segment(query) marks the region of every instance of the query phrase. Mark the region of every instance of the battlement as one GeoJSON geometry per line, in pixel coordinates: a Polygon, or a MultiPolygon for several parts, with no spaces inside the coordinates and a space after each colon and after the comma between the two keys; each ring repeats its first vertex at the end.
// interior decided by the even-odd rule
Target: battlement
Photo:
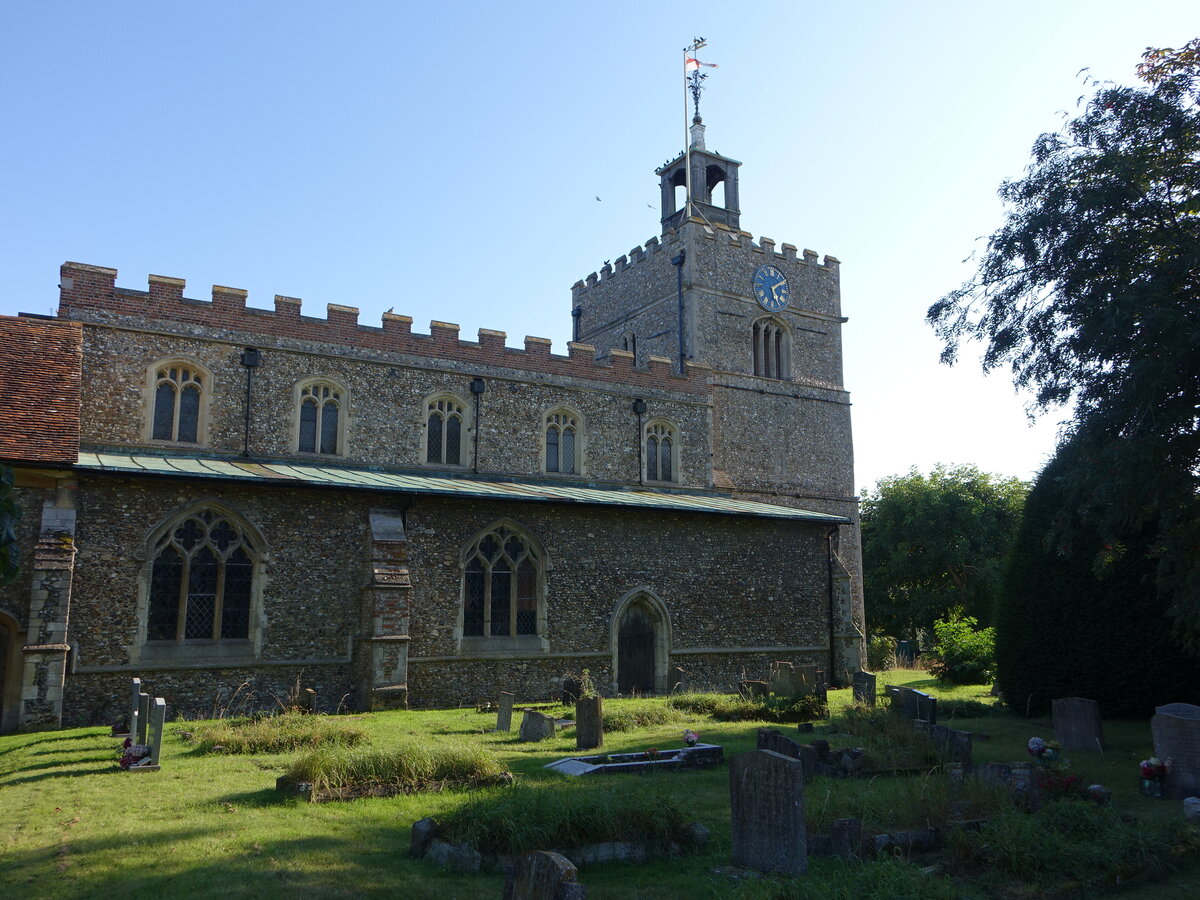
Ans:
{"type": "Polygon", "coordinates": [[[146,291],[116,287],[117,269],[68,262],[61,265],[59,317],[91,319],[91,313],[150,323],[159,321],[211,328],[217,338],[255,344],[265,338],[282,338],[460,362],[468,365],[495,366],[565,377],[611,382],[641,389],[658,389],[701,395],[709,391],[708,367],[689,363],[683,376],[673,372],[669,361],[653,359],[646,368],[635,368],[632,359],[598,357],[592,344],[569,343],[567,356],[551,354],[551,340],[526,336],[523,349],[506,347],[506,332],[480,328],[477,341],[460,341],[458,324],[431,321],[429,335],[412,332],[412,317],[385,312],[379,327],[358,324],[359,308],[327,303],[325,319],[301,315],[302,300],[276,294],[273,310],[246,307],[247,291],[214,284],[210,301],[184,297],[185,280],[150,274],[146,291]]]}
{"type": "MultiPolygon", "coordinates": [[[[799,256],[795,245],[783,242],[777,252],[775,239],[763,236],[756,241],[751,233],[731,228],[723,224],[712,224],[694,215],[686,224],[698,226],[706,240],[717,242],[721,241],[775,258],[789,261],[834,273],[840,267],[840,259],[827,255],[818,263],[819,254],[806,248],[799,256]]],[[[597,284],[619,276],[623,272],[665,251],[673,257],[680,239],[675,229],[669,228],[662,238],[653,237],[643,245],[635,247],[611,263],[607,261],[601,269],[574,283],[571,288],[573,300],[577,300],[597,284]]]]}

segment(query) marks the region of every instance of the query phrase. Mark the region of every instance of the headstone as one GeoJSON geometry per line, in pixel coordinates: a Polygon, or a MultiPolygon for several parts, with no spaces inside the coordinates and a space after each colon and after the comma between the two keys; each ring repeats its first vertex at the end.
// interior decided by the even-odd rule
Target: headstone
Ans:
{"type": "Polygon", "coordinates": [[[824,680],[818,667],[814,665],[803,665],[795,667],[795,694],[805,696],[821,693],[823,688],[824,680]]]}
{"type": "Polygon", "coordinates": [[[140,678],[132,678],[132,684],[130,705],[129,726],[128,736],[136,742],[136,736],[138,732],[138,720],[140,705],[140,701],[142,682],[140,678]]]}
{"type": "Polygon", "coordinates": [[[571,675],[564,675],[561,696],[561,701],[565,706],[576,702],[583,693],[582,680],[579,676],[571,675]]]}
{"type": "Polygon", "coordinates": [[[947,751],[950,740],[950,734],[951,730],[948,726],[940,725],[934,725],[929,728],[929,737],[939,751],[947,751]]]}
{"type": "Polygon", "coordinates": [[[859,855],[862,838],[862,825],[861,820],[850,818],[833,820],[831,831],[831,848],[832,854],[844,859],[850,859],[859,855]]]}
{"type": "Polygon", "coordinates": [[[149,762],[138,766],[131,766],[129,771],[160,771],[160,756],[165,717],[165,699],[155,697],[149,711],[149,730],[147,742],[150,753],[149,762]]]}
{"type": "Polygon", "coordinates": [[[1012,763],[1010,778],[1010,784],[1017,798],[1026,805],[1029,810],[1037,810],[1041,804],[1040,790],[1034,771],[1034,763],[1012,763]]]}
{"type": "Polygon", "coordinates": [[[730,762],[732,864],[758,871],[797,875],[807,871],[804,782],[800,762],[767,750],[758,750],[735,755],[730,762]]]}
{"type": "Polygon", "coordinates": [[[890,711],[909,719],[918,718],[915,692],[908,688],[889,685],[885,685],[885,692],[890,702],[890,711]]]}
{"type": "Polygon", "coordinates": [[[519,740],[525,742],[538,741],[555,736],[555,719],[532,709],[524,709],[519,735],[519,740]]]}
{"type": "Polygon", "coordinates": [[[499,696],[496,731],[506,733],[511,732],[512,722],[512,713],[515,696],[513,693],[501,691],[499,696]]]}
{"type": "Polygon", "coordinates": [[[430,844],[438,832],[438,824],[430,817],[425,817],[413,823],[410,835],[410,854],[414,857],[419,858],[424,856],[430,844]]]}
{"type": "Polygon", "coordinates": [[[793,696],[795,692],[795,680],[794,669],[791,663],[783,661],[777,661],[772,667],[770,683],[770,692],[778,696],[793,696]]]}
{"type": "Polygon", "coordinates": [[[973,742],[971,732],[951,730],[948,752],[950,762],[968,765],[972,765],[973,742]]]}
{"type": "Polygon", "coordinates": [[[876,675],[863,671],[858,671],[853,674],[853,701],[874,707],[876,694],[876,675]]]}
{"type": "Polygon", "coordinates": [[[1173,798],[1183,798],[1200,795],[1200,707],[1184,703],[1172,703],[1157,708],[1151,722],[1155,756],[1163,760],[1171,758],[1171,768],[1163,783],[1165,796],[1173,798]]]}
{"type": "Polygon", "coordinates": [[[305,688],[299,692],[297,699],[298,710],[306,714],[313,714],[316,710],[316,691],[311,688],[305,688]]]}
{"type": "Polygon", "coordinates": [[[800,752],[801,745],[775,729],[759,728],[757,732],[757,750],[769,750],[794,759],[801,759],[800,752]]]}
{"type": "Polygon", "coordinates": [[[937,721],[937,700],[932,696],[920,691],[912,691],[916,698],[916,707],[917,713],[915,718],[922,719],[928,721],[931,726],[936,725],[937,721]]]}
{"type": "Polygon", "coordinates": [[[1103,735],[1099,704],[1093,700],[1072,697],[1052,700],[1052,713],[1056,740],[1067,750],[1103,750],[1103,735]]]}
{"type": "Polygon", "coordinates": [[[575,703],[576,715],[576,743],[579,750],[603,747],[603,717],[602,698],[597,696],[579,698],[575,703]]]}
{"type": "Polygon", "coordinates": [[[550,851],[534,851],[521,857],[513,864],[506,868],[502,900],[583,900],[587,895],[585,887],[577,883],[578,872],[574,864],[563,855],[550,851]]]}
{"type": "Polygon", "coordinates": [[[966,772],[966,768],[965,764],[955,761],[951,761],[945,765],[945,771],[948,779],[952,787],[959,787],[965,784],[966,772]]]}
{"type": "Polygon", "coordinates": [[[143,745],[147,744],[147,737],[149,725],[150,695],[143,692],[139,694],[138,715],[138,721],[134,739],[134,743],[143,745]]]}

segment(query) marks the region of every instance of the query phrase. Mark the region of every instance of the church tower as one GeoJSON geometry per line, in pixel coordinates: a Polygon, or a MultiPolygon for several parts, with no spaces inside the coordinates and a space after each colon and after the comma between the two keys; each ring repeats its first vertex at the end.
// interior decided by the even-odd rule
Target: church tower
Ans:
{"type": "Polygon", "coordinates": [[[857,500],[854,487],[849,395],[843,386],[839,260],[742,230],[738,174],[741,163],[706,149],[703,122],[693,118],[689,150],[659,168],[662,233],[572,286],[576,341],[594,345],[599,355],[631,354],[640,368],[653,356],[669,359],[678,371],[711,379],[711,459],[709,486],[739,498],[835,514],[852,520],[830,535],[831,614],[836,616],[837,673],[858,668],[865,639],[857,500]]]}

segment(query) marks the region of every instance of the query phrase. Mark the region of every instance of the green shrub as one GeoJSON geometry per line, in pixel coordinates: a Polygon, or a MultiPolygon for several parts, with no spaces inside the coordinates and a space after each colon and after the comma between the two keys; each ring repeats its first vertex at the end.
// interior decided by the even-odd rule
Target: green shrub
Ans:
{"type": "Polygon", "coordinates": [[[975,629],[979,622],[974,617],[963,616],[960,611],[952,611],[947,619],[934,622],[935,637],[934,658],[930,671],[938,680],[958,684],[987,684],[993,679],[995,667],[995,632],[993,628],[975,629]]]}
{"type": "Polygon", "coordinates": [[[867,649],[869,670],[873,672],[880,672],[889,670],[896,667],[896,649],[897,643],[895,638],[884,635],[876,634],[869,637],[867,649]]]}
{"type": "Polygon", "coordinates": [[[485,853],[515,854],[613,841],[646,841],[665,847],[670,841],[688,846],[683,810],[665,792],[642,785],[604,785],[554,782],[553,786],[519,785],[510,790],[479,792],[440,822],[444,832],[452,842],[464,842],[485,853]]]}
{"type": "Polygon", "coordinates": [[[327,746],[354,746],[367,740],[366,733],[346,720],[324,715],[305,715],[295,712],[287,712],[276,716],[230,719],[199,725],[194,729],[192,740],[201,752],[212,752],[216,746],[229,753],[281,753],[327,746]]]}
{"type": "Polygon", "coordinates": [[[386,749],[371,750],[321,749],[300,758],[286,774],[297,781],[311,783],[315,793],[330,795],[358,795],[412,793],[454,787],[479,787],[511,782],[511,775],[489,750],[470,742],[445,740],[435,741],[411,739],[386,749]]]}

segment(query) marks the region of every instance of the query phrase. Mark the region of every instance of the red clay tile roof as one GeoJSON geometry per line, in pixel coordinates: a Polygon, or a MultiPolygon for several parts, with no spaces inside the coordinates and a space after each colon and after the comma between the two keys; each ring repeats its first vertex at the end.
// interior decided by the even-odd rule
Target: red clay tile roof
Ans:
{"type": "Polygon", "coordinates": [[[21,317],[0,316],[0,461],[74,463],[78,458],[79,440],[82,328],[78,322],[21,317]]]}

